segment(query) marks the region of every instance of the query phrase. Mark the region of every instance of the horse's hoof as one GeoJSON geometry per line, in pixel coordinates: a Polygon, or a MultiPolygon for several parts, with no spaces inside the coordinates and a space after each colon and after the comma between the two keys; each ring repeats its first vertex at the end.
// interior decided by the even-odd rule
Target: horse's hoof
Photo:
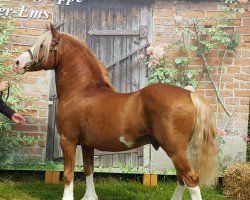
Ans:
{"type": "Polygon", "coordinates": [[[85,198],[85,196],[80,200],[98,200],[98,197],[96,196],[86,196],[85,198]]]}
{"type": "Polygon", "coordinates": [[[74,200],[74,198],[72,197],[63,197],[62,200],[74,200]]]}

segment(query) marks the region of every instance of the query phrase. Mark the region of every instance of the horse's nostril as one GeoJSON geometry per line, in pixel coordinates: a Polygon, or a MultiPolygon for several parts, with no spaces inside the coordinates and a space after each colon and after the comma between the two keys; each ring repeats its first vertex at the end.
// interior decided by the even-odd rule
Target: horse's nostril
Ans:
{"type": "Polygon", "coordinates": [[[15,63],[17,65],[19,65],[20,62],[18,61],[20,60],[16,60],[15,63]]]}

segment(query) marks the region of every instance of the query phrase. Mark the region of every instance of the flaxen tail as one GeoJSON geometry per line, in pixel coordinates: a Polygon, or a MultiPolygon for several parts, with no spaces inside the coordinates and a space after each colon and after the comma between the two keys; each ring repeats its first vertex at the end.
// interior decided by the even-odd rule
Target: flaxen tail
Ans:
{"type": "Polygon", "coordinates": [[[193,135],[189,144],[189,149],[190,161],[194,169],[199,176],[200,185],[210,186],[216,183],[217,179],[217,144],[216,139],[217,131],[214,124],[213,115],[210,106],[206,100],[203,96],[197,93],[192,92],[190,93],[193,104],[196,109],[196,120],[195,125],[193,131],[193,135]]]}

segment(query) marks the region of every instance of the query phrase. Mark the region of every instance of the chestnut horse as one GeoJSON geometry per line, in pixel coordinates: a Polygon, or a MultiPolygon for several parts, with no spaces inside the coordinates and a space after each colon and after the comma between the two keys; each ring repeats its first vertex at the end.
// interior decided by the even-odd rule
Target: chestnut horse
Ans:
{"type": "Polygon", "coordinates": [[[161,147],[172,160],[177,171],[178,184],[172,199],[181,200],[185,186],[189,190],[192,200],[200,200],[201,196],[198,184],[202,184],[208,186],[216,182],[217,160],[216,132],[210,107],[204,97],[197,93],[166,84],[154,84],[132,93],[117,93],[110,82],[106,68],[98,60],[83,41],[66,33],[58,33],[51,24],[49,31],[42,36],[31,49],[24,53],[14,60],[14,71],[18,73],[28,71],[49,70],[55,70],[56,78],[56,86],[58,98],[58,108],[56,114],[56,122],[60,138],[60,142],[64,159],[64,178],[65,182],[63,200],[73,200],[73,183],[76,149],[77,145],[81,145],[83,154],[84,170],[86,178],[86,193],[82,200],[98,200],[95,190],[93,178],[93,171],[94,149],[113,152],[129,150],[147,144],[152,144],[156,149],[161,147]],[[189,146],[191,163],[187,157],[187,150],[189,146]]]}

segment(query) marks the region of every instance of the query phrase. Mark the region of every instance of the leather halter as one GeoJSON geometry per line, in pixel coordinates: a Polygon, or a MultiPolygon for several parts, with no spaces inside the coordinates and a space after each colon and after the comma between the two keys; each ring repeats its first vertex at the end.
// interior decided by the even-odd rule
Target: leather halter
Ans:
{"type": "MultiPolygon", "coordinates": [[[[24,73],[28,71],[36,71],[39,67],[41,64],[42,57],[40,60],[36,61],[34,58],[34,56],[31,50],[29,49],[26,51],[29,53],[31,61],[27,63],[26,64],[24,68],[24,73]]],[[[51,45],[50,52],[53,51],[54,53],[54,70],[57,67],[58,63],[57,55],[58,47],[60,38],[60,34],[57,40],[53,39],[51,40],[56,44],[52,46],[51,45]]]]}

